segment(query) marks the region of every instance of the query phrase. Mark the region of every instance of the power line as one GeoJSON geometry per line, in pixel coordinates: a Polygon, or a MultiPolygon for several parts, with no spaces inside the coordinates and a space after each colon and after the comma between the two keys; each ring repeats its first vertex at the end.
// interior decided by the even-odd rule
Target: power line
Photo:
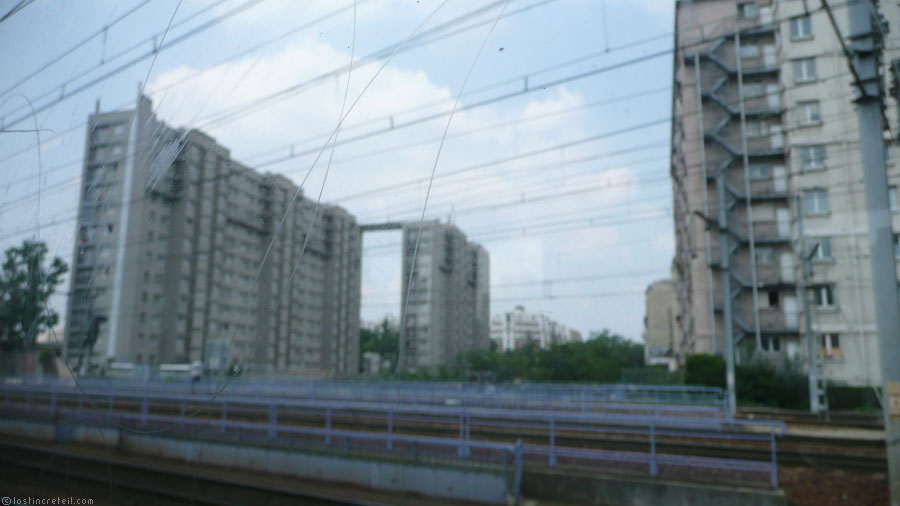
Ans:
{"type": "MultiPolygon", "coordinates": [[[[113,76],[118,74],[140,62],[187,40],[265,0],[249,0],[243,4],[179,36],[167,43],[155,46],[156,36],[151,39],[154,43],[154,47],[149,51],[81,85],[70,91],[66,91],[67,86],[77,79],[83,77],[93,69],[65,82],[60,86],[38,97],[43,98],[55,94],[57,89],[59,90],[59,97],[37,107],[35,112],[39,113],[67,100],[73,96],[113,76]]],[[[31,115],[25,114],[6,122],[6,116],[2,116],[2,126],[8,126],[15,125],[29,118],[31,115]]],[[[204,8],[201,12],[211,9],[215,5],[204,8]]]]}
{"type": "MultiPolygon", "coordinates": [[[[437,178],[449,177],[514,160],[527,157],[544,152],[552,152],[569,146],[562,144],[541,150],[537,153],[533,152],[492,161],[449,172],[438,174],[437,178]]],[[[371,190],[358,194],[337,198],[337,202],[342,202],[379,193],[395,191],[404,188],[423,183],[423,178],[371,190]]],[[[830,77],[823,77],[822,81],[847,76],[846,71],[830,77]]],[[[592,138],[584,138],[572,142],[578,144],[585,142],[589,142],[592,138]]],[[[618,130],[599,135],[617,135],[623,131],[618,130]]],[[[666,117],[651,123],[661,123],[669,121],[671,118],[666,117]]],[[[696,114],[696,110],[688,113],[682,113],[681,118],[696,114]]],[[[48,169],[45,173],[53,172],[60,167],[59,166],[48,169]]],[[[786,129],[788,133],[801,127],[793,127],[786,129]]],[[[783,112],[788,113],[794,109],[784,107],[783,112]]],[[[610,153],[609,155],[621,154],[629,150],[610,153]]],[[[839,113],[834,117],[843,117],[847,113],[839,113]]],[[[582,160],[576,159],[567,163],[578,163],[582,160]]],[[[16,203],[28,200],[24,198],[19,198],[16,203]]],[[[829,100],[839,100],[839,96],[829,100]]],[[[823,121],[832,117],[822,117],[823,121]]],[[[75,176],[72,180],[76,180],[81,176],[75,176]]],[[[80,163],[80,160],[69,163],[80,163]]],[[[19,181],[27,180],[33,177],[20,180],[19,181]]],[[[33,192],[32,196],[37,194],[33,192]]]]}
{"type": "Polygon", "coordinates": [[[9,11],[0,18],[0,23],[4,22],[15,14],[23,9],[33,2],[35,0],[20,0],[18,4],[17,4],[9,11]]]}
{"type": "Polygon", "coordinates": [[[144,0],[121,15],[114,20],[106,24],[99,30],[91,34],[74,45],[65,50],[24,77],[0,92],[1,97],[38,75],[95,38],[101,35],[106,36],[108,29],[114,26],[141,8],[150,3],[151,0],[144,0]]]}
{"type": "MultiPolygon", "coordinates": [[[[323,83],[345,72],[348,66],[344,66],[337,69],[308,80],[292,86],[302,88],[323,83]]],[[[428,31],[430,34],[439,28],[444,29],[453,25],[468,17],[472,17],[491,6],[487,6],[475,10],[460,16],[437,27],[433,28],[428,31]]],[[[397,46],[396,42],[374,53],[369,57],[359,59],[366,60],[365,58],[383,60],[389,52],[388,50],[397,46]]],[[[220,126],[241,116],[234,111],[223,110],[212,114],[214,119],[216,115],[230,114],[230,117],[223,119],[220,118],[220,126]]],[[[506,17],[522,12],[535,6],[558,0],[543,0],[540,2],[505,14],[506,17]]],[[[34,144],[10,155],[0,158],[0,161],[4,161],[10,158],[26,152],[34,148],[34,144]]],[[[79,123],[79,124],[67,129],[56,136],[50,138],[49,140],[59,137],[63,134],[72,132],[88,123],[79,123]]],[[[194,73],[189,77],[193,77],[205,73],[211,69],[207,68],[194,73]]],[[[413,48],[421,47],[434,41],[429,40],[412,47],[413,48]]],[[[361,64],[358,60],[354,65],[362,65],[370,63],[374,63],[374,61],[363,61],[361,64]]],[[[170,84],[154,93],[154,95],[162,92],[174,84],[170,84]]],[[[477,24],[466,27],[466,30],[481,26],[477,24]]],[[[499,0],[490,5],[497,6],[503,0],[499,0]]],[[[354,128],[358,125],[349,125],[344,130],[354,128]]],[[[255,111],[252,109],[242,113],[245,114],[255,111]]],[[[208,120],[211,116],[205,118],[201,118],[201,121],[208,120]]],[[[411,48],[404,45],[403,51],[411,48]]],[[[453,34],[463,33],[464,30],[455,32],[453,34]]],[[[333,11],[331,14],[337,13],[339,11],[333,11]]],[[[314,151],[311,151],[305,154],[310,154],[314,151]]],[[[386,116],[383,120],[388,120],[386,116]]],[[[321,135],[316,138],[321,139],[321,135]]],[[[435,101],[433,104],[440,103],[435,101]]],[[[498,86],[496,84],[490,86],[498,86]]],[[[326,18],[324,16],[320,19],[326,18]]],[[[408,110],[414,110],[414,108],[408,110]]]]}
{"type": "MultiPolygon", "coordinates": [[[[532,72],[530,75],[537,75],[578,62],[607,54],[606,52],[595,52],[587,55],[570,60],[556,65],[532,72]]],[[[646,38],[619,46],[618,49],[625,49],[663,38],[663,35],[646,38]]],[[[322,80],[326,77],[333,77],[339,74],[344,67],[295,86],[302,86],[317,80],[322,80]]],[[[520,81],[520,77],[515,79],[510,79],[484,87],[479,90],[475,90],[475,92],[496,87],[502,84],[506,84],[520,81]]],[[[689,47],[695,47],[707,43],[713,39],[702,39],[684,46],[682,49],[689,47]]],[[[711,25],[724,20],[737,19],[733,14],[728,16],[724,16],[718,20],[711,20],[707,25],[711,25]]],[[[209,69],[204,69],[192,75],[197,75],[207,71],[209,69]]],[[[408,110],[416,110],[422,106],[418,106],[408,110]]],[[[9,156],[0,159],[1,162],[9,158],[9,156]]],[[[785,18],[776,21],[776,23],[783,22],[785,18]]],[[[25,151],[20,151],[12,155],[14,156],[25,151]]],[[[380,121],[376,119],[364,123],[370,123],[374,121],[380,121]]],[[[527,82],[528,75],[523,78],[527,82]]],[[[546,83],[540,86],[550,86],[546,83]]],[[[74,129],[69,129],[65,132],[70,132],[74,129]]],[[[26,149],[33,149],[33,145],[26,149]]],[[[846,6],[846,4],[842,4],[839,6],[846,6]]],[[[675,51],[670,49],[669,52],[675,51]]],[[[705,25],[700,25],[701,27],[705,25]]],[[[667,33],[666,35],[671,35],[667,33]]],[[[347,127],[351,128],[352,126],[347,127]]]]}

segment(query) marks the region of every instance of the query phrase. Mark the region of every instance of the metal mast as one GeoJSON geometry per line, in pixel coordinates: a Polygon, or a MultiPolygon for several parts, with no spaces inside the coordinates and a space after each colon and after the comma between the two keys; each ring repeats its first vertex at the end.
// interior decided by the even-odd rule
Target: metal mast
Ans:
{"type": "Polygon", "coordinates": [[[888,466],[888,479],[892,506],[900,506],[900,298],[898,292],[885,161],[884,157],[883,90],[879,73],[883,41],[879,35],[881,20],[874,0],[852,0],[848,6],[850,48],[847,52],[858,90],[856,101],[867,216],[873,288],[880,347],[880,357],[883,387],[883,408],[888,466]]]}

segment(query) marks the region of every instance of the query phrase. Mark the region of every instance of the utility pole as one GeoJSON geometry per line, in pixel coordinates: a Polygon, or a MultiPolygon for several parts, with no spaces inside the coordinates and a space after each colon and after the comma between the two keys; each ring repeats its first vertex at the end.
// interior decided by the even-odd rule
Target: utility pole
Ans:
{"type": "Polygon", "coordinates": [[[855,75],[858,92],[856,101],[868,226],[871,265],[883,387],[883,409],[888,465],[888,479],[892,506],[900,506],[900,307],[894,254],[883,139],[883,91],[879,73],[883,41],[879,34],[881,21],[875,0],[851,0],[848,7],[851,68],[855,75]]]}
{"type": "Polygon", "coordinates": [[[795,205],[798,229],[798,238],[802,273],[800,290],[804,316],[804,332],[808,371],[808,380],[810,411],[815,414],[819,413],[819,398],[816,378],[814,337],[812,330],[812,319],[808,293],[809,279],[811,275],[810,261],[818,248],[818,242],[808,253],[805,243],[803,220],[803,211],[801,198],[798,194],[795,198],[795,205]]]}
{"type": "Polygon", "coordinates": [[[719,203],[718,224],[720,234],[721,276],[723,299],[723,313],[726,368],[726,384],[729,412],[733,417],[736,413],[735,362],[731,295],[731,282],[730,255],[728,233],[727,206],[724,205],[725,199],[725,170],[720,170],[717,176],[717,191],[719,203]]]}

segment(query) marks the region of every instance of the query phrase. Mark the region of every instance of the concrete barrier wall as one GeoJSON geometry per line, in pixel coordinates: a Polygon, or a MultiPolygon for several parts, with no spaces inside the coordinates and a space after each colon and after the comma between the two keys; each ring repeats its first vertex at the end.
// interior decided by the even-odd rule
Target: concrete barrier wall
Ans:
{"type": "Polygon", "coordinates": [[[306,453],[269,447],[244,446],[231,443],[176,439],[134,434],[125,434],[120,448],[129,453],[155,456],[203,464],[233,467],[255,471],[295,476],[305,478],[345,482],[377,489],[412,492],[425,495],[495,504],[506,503],[507,485],[505,475],[487,470],[475,470],[358,458],[325,454],[306,453]]]}
{"type": "Polygon", "coordinates": [[[508,479],[502,471],[489,469],[477,469],[387,460],[280,449],[276,447],[244,445],[229,442],[207,441],[137,434],[112,428],[62,425],[29,421],[0,420],[0,433],[49,441],[69,441],[116,447],[126,453],[151,456],[205,465],[219,466],[305,478],[347,483],[384,490],[416,493],[428,496],[492,504],[507,504],[508,479]]]}

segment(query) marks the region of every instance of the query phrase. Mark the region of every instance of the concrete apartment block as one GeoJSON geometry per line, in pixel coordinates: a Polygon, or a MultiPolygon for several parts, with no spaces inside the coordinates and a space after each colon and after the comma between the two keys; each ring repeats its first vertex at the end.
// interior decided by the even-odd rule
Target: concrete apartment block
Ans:
{"type": "MultiPolygon", "coordinates": [[[[676,348],[686,353],[723,353],[726,325],[733,331],[739,364],[760,353],[777,366],[806,361],[802,296],[810,296],[816,354],[823,360],[826,379],[853,385],[878,385],[880,380],[867,239],[867,229],[852,82],[844,54],[826,13],[801,1],[679,0],[676,5],[676,50],[674,65],[672,176],[676,234],[675,281],[680,314],[676,348]],[[801,252],[819,244],[812,263],[813,275],[804,295],[801,283],[801,252]],[[728,309],[734,317],[725,321],[728,309]]],[[[900,32],[897,9],[882,8],[890,28],[887,47],[892,48],[900,32]]],[[[848,33],[847,8],[835,8],[834,14],[841,33],[848,33]]],[[[892,186],[900,180],[900,169],[889,155],[888,173],[892,186]]],[[[888,118],[897,132],[896,102],[889,98],[888,118]]],[[[886,66],[900,51],[888,49],[884,59],[886,66]]],[[[896,204],[892,218],[895,231],[900,223],[896,204]]]]}
{"type": "Polygon", "coordinates": [[[402,361],[400,366],[406,369],[431,368],[453,364],[458,354],[473,350],[488,349],[490,336],[489,297],[489,254],[479,245],[467,242],[465,235],[455,226],[434,221],[422,223],[403,224],[403,269],[401,303],[401,332],[400,341],[402,361]],[[413,265],[413,258],[417,237],[419,242],[413,265]]]}
{"type": "Polygon", "coordinates": [[[275,174],[261,174],[231,159],[229,151],[201,131],[174,129],[155,119],[149,99],[143,98],[132,124],[132,111],[90,115],[66,330],[66,353],[71,363],[106,367],[110,362],[183,363],[200,360],[217,369],[237,363],[261,372],[288,371],[326,375],[356,374],[358,367],[359,312],[361,236],[354,218],[339,207],[315,203],[305,198],[290,180],[275,174]],[[86,343],[88,327],[96,316],[107,317],[94,344],[86,343]]]}

